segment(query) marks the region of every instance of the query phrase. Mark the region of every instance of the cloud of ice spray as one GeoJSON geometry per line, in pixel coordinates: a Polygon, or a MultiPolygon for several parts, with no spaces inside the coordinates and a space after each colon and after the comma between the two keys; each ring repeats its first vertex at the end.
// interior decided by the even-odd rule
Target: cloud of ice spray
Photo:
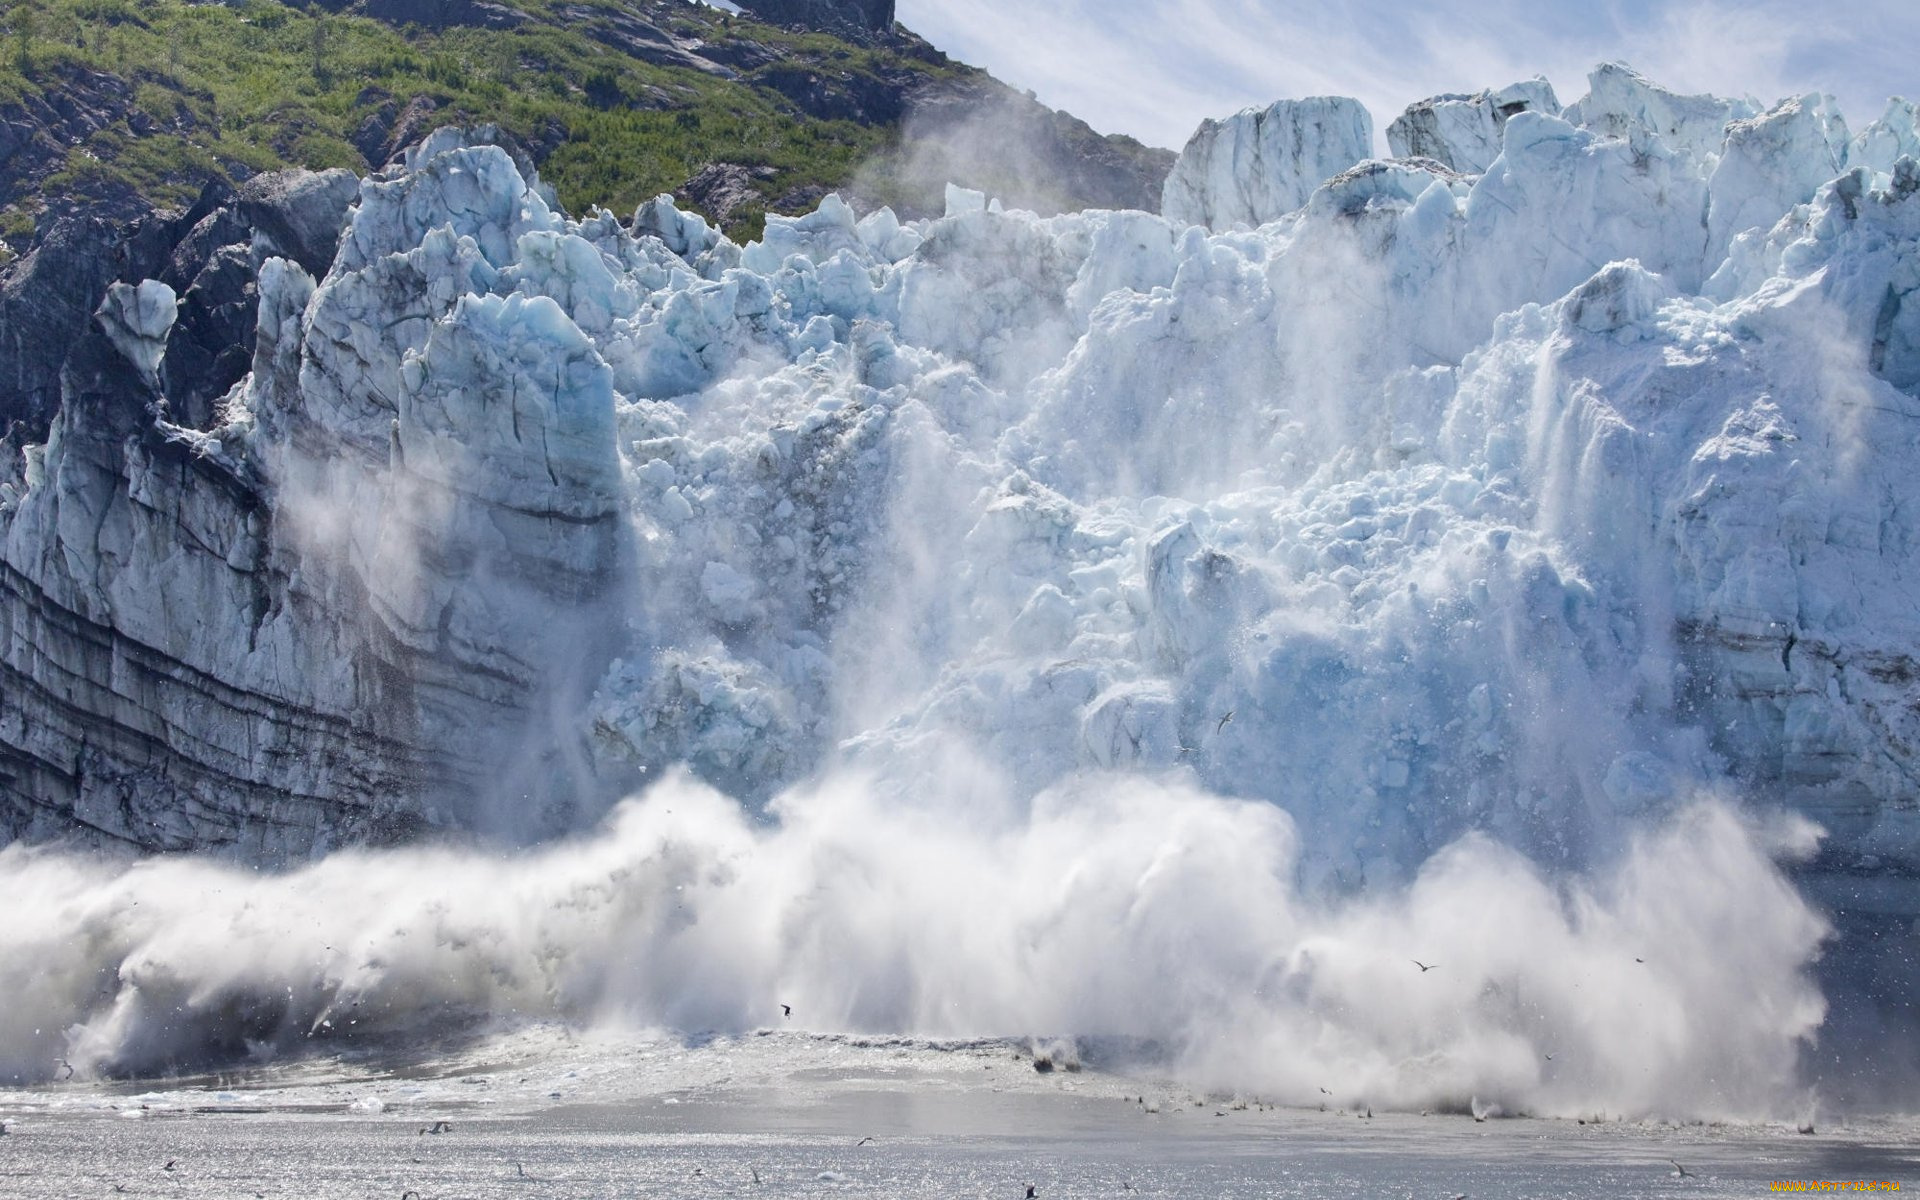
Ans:
{"type": "Polygon", "coordinates": [[[1775,866],[1813,847],[1806,824],[1743,818],[1721,803],[1695,803],[1588,880],[1555,880],[1492,842],[1470,837],[1432,859],[1408,888],[1324,902],[1298,890],[1295,828],[1278,807],[1211,797],[1177,776],[1082,776],[1021,805],[984,777],[956,771],[945,793],[903,799],[858,777],[841,776],[776,801],[777,825],[757,825],[730,799],[681,777],[661,783],[589,837],[513,858],[452,849],[343,853],[288,875],[261,875],[181,857],[123,865],[16,847],[0,852],[0,881],[14,915],[0,930],[0,1075],[43,1080],[64,1059],[84,1075],[188,1067],[384,1036],[417,1037],[521,1018],[732,1031],[773,1023],[784,1002],[804,1029],[949,1035],[1120,1035],[1163,1047],[1177,1073],[1198,1084],[1283,1100],[1417,1107],[1482,1101],[1525,1112],[1766,1116],[1790,1105],[1796,1052],[1820,1023],[1825,1006],[1805,972],[1826,931],[1775,866]]]}

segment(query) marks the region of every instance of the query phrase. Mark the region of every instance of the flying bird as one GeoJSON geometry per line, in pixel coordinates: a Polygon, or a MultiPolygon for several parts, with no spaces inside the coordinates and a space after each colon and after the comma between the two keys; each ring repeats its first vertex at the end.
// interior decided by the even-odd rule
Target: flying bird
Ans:
{"type": "Polygon", "coordinates": [[[783,1016],[787,1018],[791,1017],[792,1010],[790,1005],[782,1004],[783,1016]]]}
{"type": "Polygon", "coordinates": [[[1235,716],[1235,710],[1229,710],[1220,718],[1216,727],[1216,735],[1223,731],[1225,727],[1233,721],[1235,716]]]}
{"type": "Polygon", "coordinates": [[[1436,968],[1438,964],[1425,964],[1417,960],[1411,960],[1420,970],[1423,974],[1436,968]]]}
{"type": "Polygon", "coordinates": [[[1669,1161],[1676,1169],[1679,1178],[1698,1178],[1698,1175],[1689,1171],[1675,1160],[1669,1159],[1669,1161]]]}
{"type": "Polygon", "coordinates": [[[875,1140],[871,1135],[861,1138],[860,1141],[856,1143],[856,1148],[857,1148],[875,1140]]]}
{"type": "Polygon", "coordinates": [[[1038,1194],[1036,1186],[1029,1184],[1026,1189],[1025,1196],[1025,1200],[1036,1200],[1038,1194]]]}

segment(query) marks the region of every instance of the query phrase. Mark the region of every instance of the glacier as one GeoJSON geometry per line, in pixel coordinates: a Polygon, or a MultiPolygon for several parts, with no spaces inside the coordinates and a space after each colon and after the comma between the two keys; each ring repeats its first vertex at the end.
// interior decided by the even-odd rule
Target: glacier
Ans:
{"type": "MultiPolygon", "coordinates": [[[[1920,142],[1904,100],[1858,132],[1819,94],[1759,105],[1672,93],[1613,63],[1565,110],[1542,81],[1422,102],[1387,130],[1396,158],[1372,158],[1372,117],[1352,100],[1291,101],[1202,127],[1168,181],[1164,210],[1035,216],[953,188],[944,218],[909,223],[832,198],[742,247],[663,196],[631,217],[563,215],[527,165],[480,134],[440,133],[361,185],[326,273],[263,255],[253,367],[201,429],[172,422],[164,362],[177,299],[163,282],[116,286],[69,366],[54,431],[0,482],[0,825],[9,894],[45,895],[46,924],[0,933],[0,980],[87,928],[80,956],[0,1033],[0,1069],[29,1075],[55,1052],[98,1069],[149,1069],[180,1051],[145,1006],[159,993],[202,1015],[285,988],[266,1025],[310,1031],[341,997],[394,999],[408,985],[473,1011],[620,1008],[676,1025],[751,1021],[741,998],[786,986],[849,1029],[1049,1025],[1181,1040],[1212,1012],[1236,1035],[1186,1040],[1206,1070],[1292,1088],[1339,1062],[1395,1103],[1498,1091],[1538,1108],[1722,1111],[1786,1094],[1827,1010],[1808,973],[1834,914],[1888,931],[1873,972],[1909,982],[1920,898],[1920,618],[1911,599],[1920,398],[1920,142]],[[390,949],[311,974],[304,940],[250,974],[203,965],[205,949],[148,916],[113,934],[105,916],[208,866],[145,864],[126,875],[25,844],[74,837],[106,847],[215,851],[249,864],[320,863],[275,885],[342,920],[371,927],[415,875],[495,877],[565,928],[521,936],[510,908],[446,938],[602,963],[558,984],[421,984],[390,949]],[[1691,949],[1643,966],[1673,1021],[1653,1084],[1612,1016],[1563,992],[1546,1018],[1511,993],[1601,953],[1627,963],[1633,937],[1691,949]],[[571,835],[529,866],[384,860],[337,848],[437,832],[512,845],[571,835]],[[1433,993],[1479,1006],[1462,1027],[1427,1001],[1382,998],[1385,962],[1441,953],[1478,967],[1433,993]],[[566,915],[582,896],[642,876],[609,945],[566,915]],[[1532,1020],[1598,1064],[1561,1087],[1526,1046],[1532,1020]],[[663,862],[705,896],[694,934],[652,908],[663,862]],[[1134,1008],[1098,1002],[1129,977],[1097,948],[1109,936],[1155,981],[1134,1008]],[[744,896],[799,924],[823,890],[835,920],[775,937],[743,913],[744,896]],[[994,937],[1075,968],[1006,970],[994,937]],[[638,946],[673,966],[638,979],[610,964],[638,946]],[[862,902],[918,915],[860,916],[836,870],[866,882],[862,902]],[[1496,938],[1543,947],[1538,965],[1486,954],[1496,938]],[[1487,921],[1503,908],[1538,912],[1557,932],[1487,921]],[[668,804],[701,817],[676,837],[658,832],[668,804]],[[977,941],[942,912],[959,896],[980,922],[977,941]],[[1734,1014],[1713,1034],[1684,1028],[1694,1011],[1734,1014]],[[958,948],[947,971],[910,931],[958,948]]],[[[252,939],[252,899],[203,904],[252,939]]],[[[1613,965],[1589,997],[1641,994],[1613,965]]]]}

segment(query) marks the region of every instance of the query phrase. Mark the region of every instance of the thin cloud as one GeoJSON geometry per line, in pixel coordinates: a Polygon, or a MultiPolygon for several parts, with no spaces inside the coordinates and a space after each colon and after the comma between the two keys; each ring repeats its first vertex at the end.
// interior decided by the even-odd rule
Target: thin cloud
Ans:
{"type": "Polygon", "coordinates": [[[900,19],[941,46],[1109,132],[1128,132],[1150,143],[1178,148],[1202,119],[1285,98],[1324,93],[1357,96],[1373,113],[1379,130],[1411,101],[1439,92],[1473,90],[1545,73],[1565,102],[1584,93],[1586,72],[1597,62],[1622,58],[1675,89],[1753,96],[1764,102],[1813,89],[1834,92],[1856,128],[1878,116],[1887,96],[1920,90],[1905,49],[1920,43],[1920,9],[1901,0],[1867,0],[1836,23],[1802,5],[1773,2],[1735,4],[1721,0],[1635,0],[1542,6],[1509,0],[1411,7],[1375,0],[1345,6],[1248,4],[1243,0],[1065,0],[1043,8],[1012,0],[900,0],[900,19]]]}

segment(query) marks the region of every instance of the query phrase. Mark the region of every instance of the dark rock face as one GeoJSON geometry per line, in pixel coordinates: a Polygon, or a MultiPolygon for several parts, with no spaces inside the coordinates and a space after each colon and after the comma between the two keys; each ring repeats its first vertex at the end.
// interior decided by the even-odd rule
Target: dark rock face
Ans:
{"type": "Polygon", "coordinates": [[[692,69],[731,78],[734,73],[695,51],[706,49],[700,43],[683,40],[666,30],[627,11],[580,5],[566,5],[556,10],[556,15],[580,25],[596,41],[652,65],[692,69]]]}
{"type": "Polygon", "coordinates": [[[742,0],[740,7],[751,15],[774,24],[868,38],[889,33],[895,25],[895,0],[742,0]]]}
{"type": "Polygon", "coordinates": [[[773,89],[805,115],[824,120],[845,120],[863,124],[891,124],[900,120],[909,104],[909,81],[903,78],[888,78],[857,71],[836,71],[807,66],[776,63],[753,74],[754,83],[773,89]]]}
{"type": "Polygon", "coordinates": [[[277,254],[292,259],[317,278],[332,264],[348,208],[358,194],[358,181],[350,172],[339,170],[318,173],[296,170],[257,176],[239,189],[238,211],[250,230],[267,238],[277,254]]]}
{"type": "Polygon", "coordinates": [[[755,180],[770,178],[774,173],[769,167],[754,168],[732,163],[710,163],[705,166],[676,193],[676,198],[704,212],[718,223],[729,222],[741,208],[765,202],[753,185],[755,180]]]}
{"type": "Polygon", "coordinates": [[[119,274],[126,254],[126,232],[105,219],[70,219],[56,225],[33,252],[0,273],[0,427],[18,427],[27,439],[41,441],[59,404],[59,373],[77,332],[85,327],[107,286],[119,274]]]}
{"type": "Polygon", "coordinates": [[[168,342],[164,369],[175,422],[203,428],[213,417],[212,404],[245,373],[251,355],[255,306],[253,279],[260,261],[269,254],[287,257],[317,275],[330,263],[357,183],[350,173],[289,171],[255,177],[236,193],[212,184],[188,211],[154,213],[128,227],[94,217],[71,216],[58,220],[34,250],[0,273],[0,428],[18,427],[25,440],[43,440],[59,404],[60,374],[70,352],[81,342],[110,283],[156,277],[174,289],[181,299],[181,315],[168,342]]]}

